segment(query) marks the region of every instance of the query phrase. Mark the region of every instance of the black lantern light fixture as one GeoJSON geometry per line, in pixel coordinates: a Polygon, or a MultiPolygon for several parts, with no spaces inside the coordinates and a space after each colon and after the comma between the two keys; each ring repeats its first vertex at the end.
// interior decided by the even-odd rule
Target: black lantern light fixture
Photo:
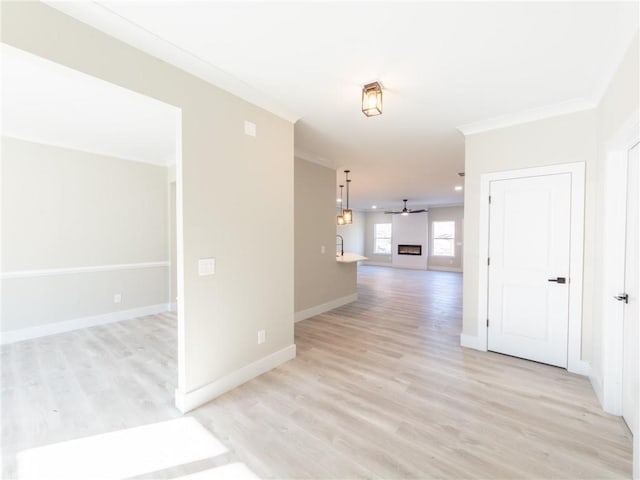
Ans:
{"type": "Polygon", "coordinates": [[[342,213],[343,218],[345,224],[352,224],[353,220],[353,213],[351,209],[349,209],[349,197],[350,185],[351,179],[348,178],[350,170],[344,170],[345,175],[346,179],[346,208],[343,208],[342,213]]]}
{"type": "Polygon", "coordinates": [[[373,82],[368,84],[364,85],[362,92],[362,112],[368,117],[380,115],[382,114],[382,85],[378,82],[373,82]]]}
{"type": "Polygon", "coordinates": [[[344,185],[340,185],[340,197],[339,201],[340,205],[339,208],[339,213],[337,216],[337,224],[339,225],[343,225],[345,224],[345,220],[342,211],[342,197],[343,189],[344,185]]]}

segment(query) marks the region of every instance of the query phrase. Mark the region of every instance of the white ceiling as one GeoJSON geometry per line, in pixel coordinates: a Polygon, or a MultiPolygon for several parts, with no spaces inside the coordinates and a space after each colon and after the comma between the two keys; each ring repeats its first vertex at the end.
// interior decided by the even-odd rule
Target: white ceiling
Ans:
{"type": "Polygon", "coordinates": [[[297,155],[339,168],[338,181],[345,166],[352,170],[352,201],[354,208],[401,207],[401,198],[409,198],[412,208],[429,205],[462,203],[463,194],[453,190],[464,167],[464,138],[457,128],[470,131],[576,109],[594,107],[638,27],[638,2],[591,2],[255,2],[103,1],[99,2],[47,2],[54,7],[291,120],[295,120],[295,146],[297,155]],[[360,111],[360,86],[377,79],[385,85],[384,115],[367,119],[360,111]]]}
{"type": "Polygon", "coordinates": [[[2,67],[2,134],[27,140],[159,165],[170,165],[175,164],[178,109],[163,103],[9,46],[2,43],[0,47],[0,60],[2,67]]]}

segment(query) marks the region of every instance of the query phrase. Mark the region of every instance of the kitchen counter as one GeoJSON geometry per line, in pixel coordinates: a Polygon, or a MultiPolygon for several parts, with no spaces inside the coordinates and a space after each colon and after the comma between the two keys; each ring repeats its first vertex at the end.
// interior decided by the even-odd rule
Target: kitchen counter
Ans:
{"type": "Polygon", "coordinates": [[[359,261],[366,260],[369,258],[365,257],[358,254],[345,252],[342,256],[338,255],[336,257],[336,261],[339,263],[355,263],[359,261]]]}

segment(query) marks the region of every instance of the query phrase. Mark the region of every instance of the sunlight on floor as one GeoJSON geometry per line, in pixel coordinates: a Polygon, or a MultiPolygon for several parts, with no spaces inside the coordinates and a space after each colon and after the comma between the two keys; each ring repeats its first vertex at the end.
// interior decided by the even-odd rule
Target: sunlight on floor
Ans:
{"type": "MultiPolygon", "coordinates": [[[[58,443],[22,451],[17,454],[18,478],[22,480],[70,479],[122,479],[152,472],[156,472],[202,460],[212,458],[228,452],[227,448],[193,418],[185,417],[177,419],[58,443]]],[[[189,480],[202,480],[226,478],[245,479],[253,479],[257,478],[243,463],[233,463],[180,477],[189,480]]]]}

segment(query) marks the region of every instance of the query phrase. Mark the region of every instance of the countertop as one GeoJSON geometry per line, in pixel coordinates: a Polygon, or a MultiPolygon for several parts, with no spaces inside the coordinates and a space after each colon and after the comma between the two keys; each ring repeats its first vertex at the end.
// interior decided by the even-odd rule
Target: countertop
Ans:
{"type": "Polygon", "coordinates": [[[338,255],[336,257],[336,261],[340,263],[353,263],[364,260],[367,260],[368,258],[355,253],[351,253],[345,252],[342,256],[338,255]]]}

